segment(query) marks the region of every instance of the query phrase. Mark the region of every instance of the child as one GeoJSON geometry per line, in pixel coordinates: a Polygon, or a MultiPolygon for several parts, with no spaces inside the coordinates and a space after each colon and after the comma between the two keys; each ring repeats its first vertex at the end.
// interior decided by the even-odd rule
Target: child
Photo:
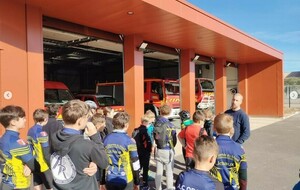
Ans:
{"type": "MultiPolygon", "coordinates": [[[[151,142],[152,146],[154,142],[153,132],[154,130],[154,126],[155,118],[156,118],[155,113],[154,114],[151,110],[147,110],[145,114],[145,117],[148,118],[149,124],[147,126],[147,132],[150,138],[151,142]]],[[[153,145],[152,148],[153,150],[153,145]]]]}
{"type": "Polygon", "coordinates": [[[135,129],[133,133],[133,137],[135,140],[136,141],[138,154],[141,168],[143,168],[143,184],[141,189],[143,190],[147,190],[149,189],[148,182],[148,176],[150,157],[152,148],[152,144],[151,139],[148,133],[148,126],[151,125],[150,120],[150,118],[145,114],[141,119],[141,125],[137,128],[135,129]]]}
{"type": "Polygon", "coordinates": [[[51,137],[54,133],[63,128],[63,126],[62,122],[57,120],[56,117],[58,115],[59,105],[55,104],[51,104],[47,106],[47,110],[49,115],[48,122],[41,129],[47,133],[49,138],[48,137],[49,145],[51,145],[51,137]]]}
{"type": "Polygon", "coordinates": [[[63,129],[53,135],[52,142],[53,152],[51,156],[51,169],[54,180],[54,186],[58,189],[67,189],[82,190],[80,189],[98,190],[99,186],[95,175],[89,176],[85,174],[84,169],[92,162],[97,164],[100,169],[105,169],[109,163],[103,145],[95,127],[91,122],[88,122],[90,116],[89,113],[89,108],[87,104],[79,100],[71,100],[64,105],[62,109],[62,117],[65,124],[63,129]],[[89,136],[90,140],[85,140],[80,132],[85,128],[85,133],[89,136]]]}
{"type": "Polygon", "coordinates": [[[106,124],[105,116],[99,113],[96,113],[92,116],[91,121],[93,123],[97,130],[100,134],[102,141],[105,137],[107,135],[104,133],[105,125],[106,127],[105,122],[106,124]]]}
{"type": "Polygon", "coordinates": [[[114,127],[112,123],[113,118],[115,113],[113,108],[112,108],[108,106],[107,106],[103,108],[103,114],[105,115],[106,121],[106,126],[104,130],[105,134],[107,135],[111,133],[112,133],[112,132],[114,129],[114,127]]]}
{"type": "Polygon", "coordinates": [[[195,167],[194,166],[195,164],[193,156],[194,142],[196,138],[202,135],[207,135],[206,131],[203,128],[205,117],[203,112],[199,110],[197,110],[193,115],[193,124],[185,128],[179,133],[178,138],[182,145],[185,145],[186,155],[185,162],[186,160],[186,170],[188,170],[195,167]]]}
{"type": "MultiPolygon", "coordinates": [[[[99,113],[96,113],[92,116],[91,121],[94,125],[99,133],[99,137],[101,138],[102,142],[106,135],[103,131],[105,127],[105,116],[99,113]]],[[[105,174],[105,170],[101,169],[98,168],[96,175],[97,180],[99,183],[100,184],[99,189],[103,188],[103,185],[101,184],[102,178],[105,174]]]]}
{"type": "Polygon", "coordinates": [[[212,110],[209,108],[208,108],[204,110],[205,117],[204,128],[206,131],[208,135],[209,136],[213,137],[214,136],[213,125],[213,118],[214,116],[212,110]]]}
{"type": "Polygon", "coordinates": [[[19,131],[25,127],[26,118],[24,110],[20,106],[9,105],[0,110],[0,122],[5,129],[5,133],[3,135],[0,139],[0,149],[4,162],[4,166],[2,172],[2,182],[0,186],[0,189],[5,189],[9,190],[16,189],[30,189],[31,177],[30,175],[31,171],[37,171],[40,169],[38,164],[31,151],[30,147],[24,140],[20,139],[19,135],[19,131]]]}
{"type": "Polygon", "coordinates": [[[174,184],[173,183],[173,179],[174,153],[175,155],[174,147],[176,146],[177,140],[176,131],[174,125],[168,120],[168,116],[169,116],[171,112],[171,108],[170,106],[165,104],[160,107],[160,114],[161,114],[157,119],[154,126],[154,136],[155,142],[157,146],[157,151],[155,155],[156,163],[156,173],[155,180],[156,190],[161,190],[162,188],[162,183],[161,185],[164,167],[165,166],[166,167],[167,189],[172,189],[174,184]],[[163,135],[166,134],[165,136],[163,135]]]}
{"type": "Polygon", "coordinates": [[[30,144],[37,161],[39,162],[40,166],[40,171],[36,172],[33,173],[34,189],[37,190],[42,190],[42,185],[44,184],[47,190],[48,189],[52,189],[53,187],[53,182],[52,184],[53,178],[51,172],[48,165],[49,161],[48,159],[46,162],[46,158],[50,158],[49,153],[48,135],[46,132],[42,131],[42,127],[48,122],[48,112],[42,109],[36,109],[33,114],[33,117],[35,125],[28,130],[27,137],[28,143],[30,144]]]}
{"type": "Polygon", "coordinates": [[[190,115],[189,111],[183,110],[179,112],[179,114],[181,121],[181,129],[183,129],[188,126],[192,124],[193,124],[193,122],[190,118],[190,115]]]}
{"type": "Polygon", "coordinates": [[[214,127],[218,135],[216,139],[220,149],[216,162],[214,166],[211,170],[211,174],[221,182],[224,184],[225,190],[246,190],[247,186],[247,164],[244,150],[241,145],[235,142],[229,137],[232,132],[233,126],[233,119],[231,115],[225,114],[220,114],[215,117],[214,122],[214,127]]]}
{"type": "MultiPolygon", "coordinates": [[[[190,114],[189,111],[183,110],[179,112],[179,114],[181,121],[181,131],[185,129],[188,126],[193,124],[193,122],[190,118],[190,114]]],[[[182,139],[181,143],[182,145],[182,152],[185,163],[186,161],[186,144],[185,139],[182,139]]]]}
{"type": "Polygon", "coordinates": [[[135,141],[127,135],[127,130],[129,126],[129,115],[125,112],[119,112],[114,116],[112,121],[114,128],[113,132],[107,136],[104,140],[104,144],[107,154],[109,158],[109,165],[106,171],[106,189],[111,190],[127,190],[138,189],[139,181],[139,172],[140,166],[138,157],[137,148],[135,141]]]}
{"type": "Polygon", "coordinates": [[[195,147],[193,151],[193,155],[195,160],[195,168],[185,172],[181,172],[178,177],[176,183],[176,190],[188,189],[215,190],[224,190],[223,184],[218,181],[209,174],[209,170],[213,167],[217,157],[218,153],[218,146],[213,137],[204,136],[196,138],[194,145],[195,147]]]}

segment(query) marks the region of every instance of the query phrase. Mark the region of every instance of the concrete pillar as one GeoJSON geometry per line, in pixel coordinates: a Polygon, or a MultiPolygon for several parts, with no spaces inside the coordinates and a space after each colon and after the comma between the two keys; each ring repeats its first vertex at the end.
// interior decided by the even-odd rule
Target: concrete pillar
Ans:
{"type": "Polygon", "coordinates": [[[216,59],[215,66],[215,90],[216,88],[215,97],[215,113],[218,114],[222,112],[226,111],[226,106],[227,104],[226,100],[227,100],[226,90],[227,84],[226,79],[226,67],[225,69],[226,60],[224,59],[216,59]]]}
{"type": "Polygon", "coordinates": [[[129,35],[125,36],[124,43],[124,100],[125,110],[130,116],[130,124],[129,128],[128,133],[131,134],[132,130],[140,125],[140,119],[144,112],[144,69],[143,52],[138,50],[137,47],[142,43],[142,39],[135,35],[129,35]]]}
{"type": "Polygon", "coordinates": [[[28,129],[33,125],[32,112],[38,108],[43,108],[44,104],[43,73],[43,53],[42,14],[40,9],[35,7],[26,6],[25,2],[15,1],[0,1],[0,21],[1,25],[6,27],[0,27],[0,46],[1,52],[0,63],[0,107],[3,107],[7,105],[17,105],[22,107],[26,113],[27,124],[25,129],[21,130],[21,137],[26,138],[28,129]]]}
{"type": "Polygon", "coordinates": [[[26,29],[27,45],[27,64],[28,70],[27,68],[28,76],[28,110],[29,120],[30,128],[34,124],[33,122],[32,115],[35,109],[40,108],[44,108],[44,72],[43,49],[43,43],[42,20],[42,14],[41,10],[31,6],[26,5],[26,21],[27,25],[26,29]]]}
{"type": "Polygon", "coordinates": [[[183,50],[181,51],[180,60],[180,96],[181,110],[188,110],[192,115],[195,111],[195,64],[192,60],[195,55],[194,50],[188,49],[187,50],[183,50]]]}

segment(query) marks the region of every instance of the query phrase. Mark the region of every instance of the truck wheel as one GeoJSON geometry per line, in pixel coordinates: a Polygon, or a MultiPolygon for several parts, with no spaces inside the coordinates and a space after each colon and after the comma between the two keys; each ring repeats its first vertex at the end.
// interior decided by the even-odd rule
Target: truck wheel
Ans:
{"type": "Polygon", "coordinates": [[[294,100],[298,98],[298,92],[296,91],[291,91],[290,94],[290,98],[294,100]]]}

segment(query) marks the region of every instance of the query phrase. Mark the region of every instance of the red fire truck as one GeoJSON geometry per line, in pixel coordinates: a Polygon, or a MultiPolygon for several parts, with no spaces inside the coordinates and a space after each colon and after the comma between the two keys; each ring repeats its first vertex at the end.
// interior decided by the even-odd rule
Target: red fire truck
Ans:
{"type": "Polygon", "coordinates": [[[62,106],[67,102],[73,99],[74,99],[74,97],[67,86],[64,83],[55,81],[44,81],[44,93],[45,97],[44,101],[45,106],[49,105],[50,104],[56,104],[60,106],[59,111],[57,118],[60,119],[62,119],[61,113],[62,111],[62,106]]]}
{"type": "MultiPolygon", "coordinates": [[[[157,108],[164,104],[170,105],[172,109],[170,116],[169,114],[169,119],[179,118],[178,114],[180,110],[179,93],[179,84],[178,80],[160,79],[144,79],[144,101],[145,105],[148,104],[153,104],[157,108]]],[[[111,82],[107,83],[96,83],[96,94],[109,95],[115,98],[124,105],[124,99],[123,101],[124,93],[123,82],[111,82]]],[[[154,113],[157,114],[159,113],[154,113]]]]}
{"type": "Polygon", "coordinates": [[[214,87],[213,80],[205,78],[196,78],[195,81],[195,94],[196,104],[196,108],[201,109],[211,108],[214,109],[215,100],[214,97],[214,87]]]}
{"type": "MultiPolygon", "coordinates": [[[[157,108],[164,104],[169,104],[172,109],[169,119],[179,118],[180,106],[180,89],[179,80],[163,79],[144,79],[144,99],[145,107],[150,104],[153,104],[157,108]]],[[[212,79],[202,78],[195,78],[195,93],[196,107],[199,109],[211,108],[214,109],[214,85],[212,79]]],[[[121,105],[124,105],[124,99],[123,101],[124,93],[123,82],[110,82],[106,83],[96,83],[96,93],[103,95],[109,95],[121,102],[121,105]]],[[[156,110],[156,114],[158,114],[156,110]]]]}

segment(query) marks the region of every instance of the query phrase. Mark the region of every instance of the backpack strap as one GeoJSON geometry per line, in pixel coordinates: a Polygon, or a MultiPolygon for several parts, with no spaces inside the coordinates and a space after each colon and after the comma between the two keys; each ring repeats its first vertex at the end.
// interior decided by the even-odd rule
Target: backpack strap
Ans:
{"type": "Polygon", "coordinates": [[[172,132],[173,131],[172,127],[170,127],[166,122],[167,127],[166,127],[168,135],[168,139],[169,141],[168,142],[172,150],[174,150],[174,146],[172,132]],[[168,131],[169,129],[169,133],[168,131]]]}

